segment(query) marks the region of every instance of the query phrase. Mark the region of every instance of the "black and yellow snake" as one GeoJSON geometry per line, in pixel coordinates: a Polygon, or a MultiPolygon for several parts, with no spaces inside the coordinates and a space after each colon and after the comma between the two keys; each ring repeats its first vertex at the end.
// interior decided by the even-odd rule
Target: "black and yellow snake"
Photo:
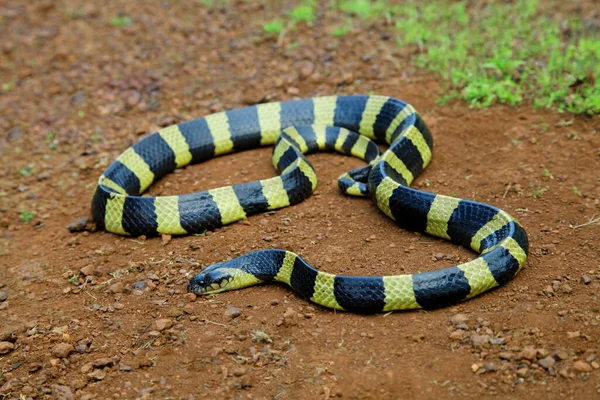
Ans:
{"type": "Polygon", "coordinates": [[[528,250],[528,238],[522,226],[506,212],[486,204],[416,190],[408,186],[431,161],[432,137],[423,120],[409,104],[394,98],[372,95],[368,96],[332,96],[263,104],[214,114],[165,128],[141,140],[125,151],[100,177],[92,202],[92,213],[97,224],[111,232],[125,235],[192,234],[214,229],[255,214],[292,205],[309,197],[317,185],[317,175],[303,154],[324,149],[334,150],[361,158],[370,164],[340,176],[339,184],[341,191],[353,195],[368,195],[384,213],[404,228],[425,233],[466,246],[481,254],[477,259],[446,269],[409,275],[381,276],[340,276],[316,270],[295,254],[284,250],[262,250],[208,267],[189,282],[188,289],[197,294],[216,293],[270,281],[285,282],[301,296],[326,307],[364,313],[416,308],[436,308],[459,302],[506,283],[517,274],[526,261],[528,250]],[[274,144],[273,165],[281,175],[269,179],[176,196],[150,197],[140,195],[155,181],[174,169],[224,154],[274,144]],[[389,144],[389,148],[382,154],[371,139],[389,144]]]}

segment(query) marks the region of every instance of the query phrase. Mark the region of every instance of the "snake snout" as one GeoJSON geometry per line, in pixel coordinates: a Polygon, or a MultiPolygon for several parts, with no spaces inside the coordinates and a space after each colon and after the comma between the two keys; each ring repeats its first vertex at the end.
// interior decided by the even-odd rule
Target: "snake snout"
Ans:
{"type": "Polygon", "coordinates": [[[217,293],[226,290],[232,278],[231,274],[223,269],[221,263],[210,266],[192,278],[188,285],[188,291],[198,294],[206,294],[217,293]]]}

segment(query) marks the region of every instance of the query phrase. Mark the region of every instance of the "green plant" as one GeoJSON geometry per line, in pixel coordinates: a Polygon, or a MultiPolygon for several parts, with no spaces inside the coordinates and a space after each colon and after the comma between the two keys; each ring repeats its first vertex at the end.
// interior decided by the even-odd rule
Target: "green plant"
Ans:
{"type": "MultiPolygon", "coordinates": [[[[535,107],[555,107],[562,111],[591,114],[600,113],[600,85],[595,81],[600,75],[600,46],[599,33],[584,29],[580,20],[568,20],[558,23],[549,17],[540,16],[538,0],[517,0],[512,2],[492,2],[485,8],[468,9],[466,1],[450,2],[441,1],[423,2],[409,1],[397,6],[384,8],[386,15],[395,15],[399,46],[416,46],[418,53],[415,60],[418,66],[434,71],[446,79],[447,85],[445,92],[438,101],[443,104],[455,99],[462,99],[476,107],[486,107],[496,103],[515,105],[529,99],[535,107]]],[[[347,2],[358,5],[361,1],[347,2]]]]}
{"type": "Polygon", "coordinates": [[[127,27],[131,25],[132,21],[130,17],[128,16],[116,16],[111,19],[110,24],[115,27],[127,27]]]}
{"type": "Polygon", "coordinates": [[[540,189],[536,189],[532,190],[532,194],[534,198],[538,199],[542,198],[545,193],[547,192],[548,188],[538,188],[540,189]]]}
{"type": "Polygon", "coordinates": [[[344,25],[335,27],[331,31],[331,35],[335,36],[336,37],[340,37],[345,35],[350,31],[352,27],[351,23],[349,23],[344,25]]]}
{"type": "Polygon", "coordinates": [[[35,216],[36,215],[32,212],[27,211],[23,209],[22,208],[19,212],[19,218],[25,223],[29,223],[35,216]]]}
{"type": "Polygon", "coordinates": [[[304,22],[310,25],[315,20],[315,16],[314,9],[313,5],[307,4],[301,4],[303,5],[296,6],[289,14],[292,21],[297,22],[304,22]]]}
{"type": "Polygon", "coordinates": [[[29,163],[19,170],[19,173],[24,176],[30,176],[33,170],[33,164],[29,163]]]}
{"type": "Polygon", "coordinates": [[[264,23],[263,26],[263,31],[266,33],[270,34],[277,35],[281,33],[285,27],[285,23],[283,21],[279,20],[272,20],[272,21],[264,23]]]}
{"type": "Polygon", "coordinates": [[[9,81],[11,82],[3,83],[2,86],[2,91],[7,92],[15,88],[16,87],[16,83],[13,81],[9,81]]]}

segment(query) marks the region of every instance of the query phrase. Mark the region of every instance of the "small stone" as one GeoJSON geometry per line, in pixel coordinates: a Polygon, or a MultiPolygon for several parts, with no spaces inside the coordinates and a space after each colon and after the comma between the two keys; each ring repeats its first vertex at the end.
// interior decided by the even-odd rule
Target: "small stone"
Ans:
{"type": "Polygon", "coordinates": [[[490,337],[487,335],[483,335],[473,334],[471,337],[471,345],[474,347],[481,348],[486,347],[489,345],[490,337]]]}
{"type": "Polygon", "coordinates": [[[550,353],[547,349],[541,348],[540,348],[536,350],[537,352],[537,357],[540,359],[545,358],[550,355],[550,353]]]}
{"type": "Polygon", "coordinates": [[[113,284],[108,287],[108,291],[114,294],[121,293],[122,293],[124,289],[124,285],[122,282],[118,282],[113,284]]]}
{"type": "Polygon", "coordinates": [[[69,356],[74,350],[74,348],[71,344],[67,343],[59,343],[53,347],[51,351],[52,355],[59,358],[65,358],[69,356]]]}
{"type": "Polygon", "coordinates": [[[147,288],[147,284],[145,280],[141,280],[143,281],[138,281],[133,283],[131,286],[132,289],[135,290],[143,291],[144,290],[147,288]]]}
{"type": "Polygon", "coordinates": [[[132,367],[128,365],[120,365],[119,368],[120,371],[123,371],[127,372],[132,371],[132,367]]]}
{"type": "Polygon", "coordinates": [[[453,331],[450,335],[450,339],[455,340],[463,340],[465,332],[461,330],[455,330],[457,331],[453,331]]]}
{"type": "Polygon", "coordinates": [[[103,380],[106,376],[107,374],[104,370],[100,369],[97,369],[87,374],[88,378],[91,380],[95,381],[99,381],[103,380]]]}
{"type": "Polygon", "coordinates": [[[493,372],[497,371],[498,369],[494,364],[490,363],[486,363],[485,366],[486,371],[493,372]]]}
{"type": "Polygon", "coordinates": [[[87,227],[88,222],[90,222],[90,218],[88,217],[82,217],[67,225],[67,229],[72,233],[76,232],[80,232],[86,230],[86,225],[87,227]]]}
{"type": "Polygon", "coordinates": [[[288,307],[283,317],[283,322],[285,326],[293,326],[297,325],[297,318],[298,314],[297,313],[293,308],[289,307],[288,307]]]}
{"type": "Polygon", "coordinates": [[[12,351],[15,347],[15,346],[13,343],[9,342],[0,342],[0,354],[6,354],[12,351]]]}
{"type": "Polygon", "coordinates": [[[554,366],[556,362],[554,358],[551,356],[547,356],[537,363],[545,369],[548,370],[554,366]]]}
{"type": "Polygon", "coordinates": [[[275,299],[271,300],[270,304],[273,306],[275,306],[279,304],[279,300],[278,299],[275,299]]]}
{"type": "Polygon", "coordinates": [[[514,354],[510,352],[500,352],[498,355],[500,359],[504,360],[508,360],[509,361],[513,359],[514,358],[514,354]]]}
{"type": "Polygon", "coordinates": [[[80,272],[85,276],[93,276],[96,270],[96,266],[92,265],[88,265],[80,269],[80,272]]]}
{"type": "Polygon", "coordinates": [[[172,307],[167,311],[167,315],[174,318],[178,317],[183,314],[183,311],[180,309],[176,307],[172,307]]]}
{"type": "Polygon", "coordinates": [[[311,75],[313,75],[312,74],[314,70],[314,65],[312,62],[308,61],[303,64],[301,68],[300,67],[299,75],[301,79],[305,79],[311,75]]]}
{"type": "Polygon", "coordinates": [[[184,295],[185,299],[189,302],[193,302],[196,301],[197,297],[198,296],[194,293],[187,293],[184,295]]]}
{"type": "Polygon", "coordinates": [[[225,317],[232,319],[239,317],[241,315],[242,311],[241,309],[236,307],[231,306],[227,305],[226,310],[224,312],[225,317]]]}
{"type": "Polygon", "coordinates": [[[6,289],[6,288],[4,289],[0,289],[0,302],[2,302],[6,301],[8,297],[8,293],[6,289]]]}
{"type": "Polygon", "coordinates": [[[580,331],[574,331],[572,332],[568,331],[567,333],[567,337],[570,339],[579,338],[581,336],[580,331]]]}
{"type": "Polygon", "coordinates": [[[584,373],[591,372],[592,370],[592,366],[586,362],[581,360],[579,360],[574,362],[573,367],[572,366],[574,372],[580,373],[584,373]]]}
{"type": "Polygon", "coordinates": [[[193,305],[190,303],[189,303],[184,306],[183,311],[187,314],[191,315],[195,313],[195,309],[193,305]]]}
{"type": "Polygon", "coordinates": [[[558,374],[564,378],[570,378],[568,371],[564,368],[560,370],[559,370],[558,374]]]}
{"type": "Polygon", "coordinates": [[[450,321],[455,327],[462,324],[466,324],[469,320],[468,316],[464,314],[460,313],[452,316],[450,321]]]}
{"type": "Polygon", "coordinates": [[[70,400],[75,398],[73,393],[71,389],[68,386],[54,385],[52,387],[52,394],[55,399],[60,400],[70,400]]]}
{"type": "Polygon", "coordinates": [[[246,372],[246,368],[239,366],[232,369],[232,374],[235,376],[239,376],[237,377],[243,376],[246,372]]]}
{"type": "Polygon", "coordinates": [[[172,236],[167,234],[163,234],[161,237],[162,243],[163,245],[167,245],[172,239],[172,236]]]}
{"type": "Polygon", "coordinates": [[[287,90],[287,94],[292,95],[298,95],[299,93],[299,89],[295,87],[288,87],[287,90]]]}
{"type": "Polygon", "coordinates": [[[527,367],[524,367],[517,369],[516,374],[520,377],[526,377],[528,372],[528,368],[527,367]]]}
{"type": "Polygon", "coordinates": [[[525,359],[531,361],[535,362],[537,357],[537,350],[532,347],[525,347],[519,354],[517,358],[521,360],[525,359]]]}
{"type": "Polygon", "coordinates": [[[581,282],[582,283],[586,285],[590,284],[592,280],[592,278],[587,275],[582,275],[580,280],[581,282]]]}
{"type": "Polygon", "coordinates": [[[173,323],[171,319],[159,319],[154,322],[155,329],[159,332],[172,327],[173,323]]]}
{"type": "Polygon", "coordinates": [[[480,368],[478,364],[477,364],[472,364],[471,367],[472,370],[475,374],[480,368]]]}
{"type": "Polygon", "coordinates": [[[589,364],[593,367],[592,368],[596,369],[600,369],[600,365],[597,361],[593,361],[589,364]]]}
{"type": "Polygon", "coordinates": [[[568,354],[566,351],[562,350],[561,351],[557,351],[553,353],[553,356],[558,360],[564,360],[568,358],[568,354]]]}
{"type": "Polygon", "coordinates": [[[99,368],[110,367],[114,366],[114,360],[110,358],[101,358],[94,360],[92,364],[94,368],[99,368]]]}
{"type": "Polygon", "coordinates": [[[505,338],[499,337],[501,338],[490,338],[490,343],[493,345],[500,345],[505,342],[505,338]]]}
{"type": "Polygon", "coordinates": [[[567,294],[571,293],[573,289],[572,288],[571,286],[565,283],[560,286],[560,291],[565,294],[567,294]]]}

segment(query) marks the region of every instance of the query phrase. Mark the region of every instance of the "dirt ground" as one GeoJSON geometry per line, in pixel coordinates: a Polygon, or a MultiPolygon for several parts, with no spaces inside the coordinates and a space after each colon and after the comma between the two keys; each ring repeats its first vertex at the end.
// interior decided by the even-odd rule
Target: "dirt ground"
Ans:
{"type": "MultiPolygon", "coordinates": [[[[586,399],[600,398],[600,224],[583,224],[600,215],[600,118],[498,106],[478,111],[458,102],[441,108],[435,101],[441,88],[437,78],[415,70],[410,64],[411,50],[400,50],[394,42],[393,28],[366,23],[342,38],[332,38],[326,30],[340,18],[328,13],[311,28],[302,27],[285,35],[280,46],[262,33],[262,22],[277,14],[251,2],[208,8],[199,2],[64,1],[13,1],[0,4],[0,78],[4,85],[0,97],[0,398],[6,399],[202,398],[269,399],[553,398],[586,399]],[[459,305],[430,312],[405,312],[368,316],[332,312],[299,299],[288,287],[267,285],[205,298],[185,293],[186,281],[204,266],[261,248],[284,248],[300,254],[316,267],[330,272],[360,275],[384,275],[440,269],[474,257],[474,253],[443,241],[399,229],[368,200],[343,197],[337,192],[336,177],[362,162],[331,153],[309,156],[321,179],[316,194],[299,205],[251,218],[205,235],[164,239],[126,238],[103,232],[68,232],[67,225],[90,214],[91,195],[99,174],[128,146],[159,127],[256,102],[322,95],[371,92],[398,97],[414,105],[432,130],[435,143],[433,161],[415,185],[426,190],[494,204],[516,216],[528,231],[531,251],[527,267],[506,286],[459,305]],[[130,27],[110,25],[117,15],[132,17],[130,27]]],[[[216,159],[173,173],[151,188],[150,194],[179,194],[274,176],[268,147],[216,159]]]]}

